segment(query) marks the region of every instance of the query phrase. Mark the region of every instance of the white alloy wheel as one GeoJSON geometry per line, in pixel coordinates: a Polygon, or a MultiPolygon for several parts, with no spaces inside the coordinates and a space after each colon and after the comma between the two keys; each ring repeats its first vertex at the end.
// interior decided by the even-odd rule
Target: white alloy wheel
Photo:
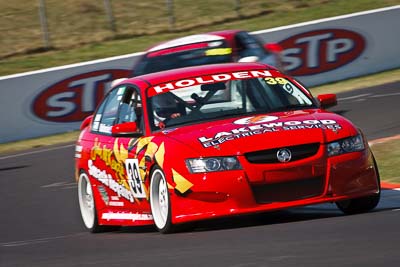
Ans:
{"type": "Polygon", "coordinates": [[[160,232],[165,233],[170,232],[172,227],[171,222],[170,205],[170,201],[168,187],[164,174],[161,169],[157,168],[153,172],[151,177],[150,192],[150,201],[151,209],[154,221],[157,227],[160,232]]]}
{"type": "Polygon", "coordinates": [[[95,227],[96,220],[95,207],[93,193],[89,179],[86,173],[81,173],[79,177],[78,184],[78,195],[81,214],[84,223],[87,228],[91,230],[95,227]]]}

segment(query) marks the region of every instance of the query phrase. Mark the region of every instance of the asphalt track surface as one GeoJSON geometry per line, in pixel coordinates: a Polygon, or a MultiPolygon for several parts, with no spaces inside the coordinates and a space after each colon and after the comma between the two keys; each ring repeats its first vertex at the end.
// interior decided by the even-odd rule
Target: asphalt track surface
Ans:
{"type": "MultiPolygon", "coordinates": [[[[0,266],[142,266],[308,266],[400,266],[400,190],[384,190],[380,204],[372,213],[348,216],[342,215],[332,203],[258,215],[208,221],[194,224],[190,230],[170,235],[159,234],[154,227],[126,227],[118,231],[99,234],[90,234],[83,227],[78,209],[77,190],[73,177],[73,164],[74,146],[66,145],[0,156],[0,266]]],[[[364,130],[369,140],[400,134],[400,82],[339,95],[339,105],[333,109],[349,118],[364,130]]]]}

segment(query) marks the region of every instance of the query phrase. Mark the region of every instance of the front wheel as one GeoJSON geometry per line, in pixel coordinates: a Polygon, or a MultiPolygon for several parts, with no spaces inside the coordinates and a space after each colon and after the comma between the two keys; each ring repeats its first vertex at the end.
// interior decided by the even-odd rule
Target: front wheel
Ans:
{"type": "Polygon", "coordinates": [[[369,196],[353,199],[345,200],[337,202],[336,203],[337,206],[343,213],[348,214],[355,214],[367,212],[375,208],[378,204],[380,200],[381,191],[380,182],[380,177],[377,165],[375,158],[373,158],[375,171],[376,171],[378,187],[378,191],[376,194],[369,196]]]}
{"type": "Polygon", "coordinates": [[[380,193],[378,193],[371,196],[364,197],[360,198],[347,200],[336,202],[337,207],[344,213],[347,214],[355,214],[367,212],[373,209],[378,205],[380,198],[380,193]]]}
{"type": "Polygon", "coordinates": [[[168,187],[164,172],[157,166],[153,171],[151,176],[150,187],[150,202],[152,214],[155,224],[159,232],[164,233],[168,233],[173,232],[174,226],[171,221],[171,205],[168,187]]]}

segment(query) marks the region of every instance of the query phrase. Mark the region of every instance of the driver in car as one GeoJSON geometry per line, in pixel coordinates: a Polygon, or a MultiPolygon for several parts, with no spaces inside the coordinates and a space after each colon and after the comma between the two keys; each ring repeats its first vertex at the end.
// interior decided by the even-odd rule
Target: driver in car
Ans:
{"type": "Polygon", "coordinates": [[[164,128],[165,126],[165,121],[169,119],[172,119],[180,117],[184,112],[184,107],[177,102],[177,101],[171,93],[165,93],[163,94],[157,95],[152,98],[152,104],[154,112],[155,124],[157,126],[160,128],[164,128]]]}

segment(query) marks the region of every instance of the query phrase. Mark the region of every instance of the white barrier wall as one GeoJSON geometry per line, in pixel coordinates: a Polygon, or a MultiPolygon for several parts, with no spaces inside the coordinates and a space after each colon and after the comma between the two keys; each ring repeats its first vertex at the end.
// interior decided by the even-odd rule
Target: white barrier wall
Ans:
{"type": "MultiPolygon", "coordinates": [[[[284,47],[283,58],[288,72],[309,86],[317,85],[348,78],[400,67],[400,26],[399,22],[400,12],[400,6],[395,6],[390,8],[386,8],[282,27],[251,33],[258,36],[266,42],[275,42],[280,44],[284,47]]],[[[91,114],[101,99],[112,80],[130,75],[132,68],[140,53],[100,60],[48,69],[40,71],[0,77],[0,97],[1,101],[0,110],[0,143],[70,131],[78,129],[83,118],[91,114]]]]}

